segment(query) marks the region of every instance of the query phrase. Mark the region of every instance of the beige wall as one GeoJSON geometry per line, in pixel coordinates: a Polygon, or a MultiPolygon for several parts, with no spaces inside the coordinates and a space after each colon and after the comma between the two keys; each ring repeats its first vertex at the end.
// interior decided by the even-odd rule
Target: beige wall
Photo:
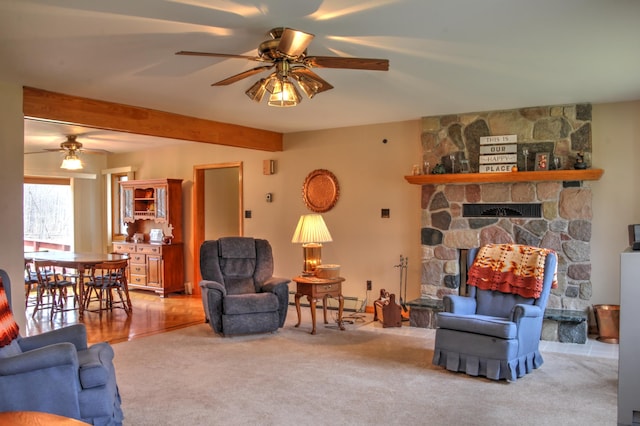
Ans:
{"type": "Polygon", "coordinates": [[[336,175],[340,185],[340,198],[335,208],[323,215],[334,241],[323,246],[323,262],[342,264],[341,274],[346,277],[344,296],[364,298],[366,294],[366,280],[373,280],[373,291],[369,296],[369,302],[377,298],[380,287],[396,291],[399,287],[399,270],[393,267],[399,260],[400,253],[409,257],[409,280],[408,299],[419,297],[420,263],[420,187],[408,184],[403,178],[420,157],[419,121],[396,123],[285,135],[284,152],[271,153],[195,143],[187,147],[169,147],[155,151],[153,155],[143,152],[114,156],[109,159],[109,167],[134,166],[138,170],[136,177],[141,179],[166,177],[183,179],[187,281],[193,281],[193,259],[191,210],[193,178],[193,166],[243,161],[244,209],[252,211],[252,219],[244,219],[244,235],[268,239],[274,248],[276,275],[288,277],[296,276],[302,270],[302,248],[290,242],[299,216],[310,212],[302,201],[302,185],[308,173],[316,169],[328,169],[336,175]],[[277,160],[277,174],[263,175],[262,166],[265,159],[277,160]],[[390,219],[380,219],[381,208],[390,208],[390,219]],[[268,204],[264,198],[267,192],[272,192],[274,201],[268,204]]]}
{"type": "Polygon", "coordinates": [[[605,169],[603,177],[600,181],[592,183],[593,197],[592,243],[591,248],[592,265],[593,303],[619,304],[620,296],[619,291],[620,273],[619,275],[620,252],[629,246],[627,224],[640,223],[640,101],[622,103],[598,104],[593,106],[593,166],[605,169]]]}
{"type": "MultiPolygon", "coordinates": [[[[285,136],[284,152],[273,153],[194,143],[184,147],[169,147],[154,151],[110,156],[105,167],[136,166],[139,179],[166,177],[183,179],[187,281],[192,281],[193,260],[191,210],[194,165],[199,165],[242,161],[244,168],[244,209],[252,211],[253,217],[244,222],[244,235],[270,239],[274,249],[277,275],[289,277],[296,275],[302,268],[302,249],[289,241],[299,216],[308,212],[301,198],[302,184],[306,175],[314,169],[325,168],[337,175],[341,190],[340,198],[334,209],[323,215],[335,241],[324,244],[323,262],[342,264],[342,273],[347,279],[344,295],[364,298],[365,280],[372,279],[374,291],[369,295],[369,304],[377,298],[380,287],[396,292],[399,288],[399,272],[395,267],[401,254],[409,257],[409,276],[408,301],[419,296],[420,278],[420,187],[408,184],[403,178],[420,156],[420,126],[417,120],[405,122],[289,134],[285,136]],[[262,175],[262,161],[266,159],[278,160],[277,173],[270,176],[262,175]],[[391,209],[391,219],[380,219],[381,208],[391,209]],[[274,202],[266,203],[266,192],[274,193],[274,202]]],[[[602,180],[592,183],[594,202],[592,250],[593,268],[593,303],[619,303],[619,253],[628,245],[626,227],[628,223],[640,223],[640,194],[634,189],[639,173],[636,163],[640,153],[640,101],[593,105],[593,164],[606,170],[602,180]]],[[[2,172],[3,203],[12,214],[1,219],[9,232],[0,247],[15,258],[22,245],[20,207],[21,203],[22,147],[8,150],[2,146],[9,164],[2,172]]],[[[0,114],[0,131],[3,136],[21,134],[23,124],[14,117],[21,109],[21,95],[18,87],[0,87],[11,96],[2,96],[3,110],[0,114]]],[[[91,206],[100,202],[93,198],[81,212],[93,218],[81,235],[93,235],[94,220],[100,220],[101,212],[90,212],[91,206]]],[[[57,157],[51,163],[51,172],[59,173],[57,157]]],[[[14,286],[22,287],[19,276],[14,281],[14,286]]],[[[85,172],[101,173],[99,167],[85,172]]],[[[14,275],[21,272],[13,266],[14,275]]]]}
{"type": "Polygon", "coordinates": [[[204,171],[204,186],[205,190],[204,211],[205,218],[204,223],[205,227],[204,234],[204,240],[215,239],[226,236],[235,236],[240,235],[240,219],[238,211],[240,204],[240,181],[239,177],[240,171],[240,167],[235,166],[231,167],[213,168],[204,171]]]}

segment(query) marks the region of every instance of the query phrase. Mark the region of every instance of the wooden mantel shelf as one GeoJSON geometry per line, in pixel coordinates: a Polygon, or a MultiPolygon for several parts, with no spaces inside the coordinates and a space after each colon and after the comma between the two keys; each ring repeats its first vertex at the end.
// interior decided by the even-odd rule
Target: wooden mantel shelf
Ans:
{"type": "Polygon", "coordinates": [[[484,183],[502,183],[523,182],[546,181],[576,181],[599,180],[604,173],[604,169],[587,169],[583,170],[561,170],[539,171],[492,173],[467,173],[445,174],[413,175],[404,177],[409,183],[418,185],[433,184],[461,184],[484,183]]]}

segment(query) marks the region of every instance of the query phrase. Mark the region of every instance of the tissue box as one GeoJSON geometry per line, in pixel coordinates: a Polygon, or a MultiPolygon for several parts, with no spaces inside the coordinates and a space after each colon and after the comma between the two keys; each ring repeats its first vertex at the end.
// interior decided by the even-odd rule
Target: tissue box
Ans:
{"type": "Polygon", "coordinates": [[[330,264],[324,265],[317,265],[315,272],[316,277],[328,279],[340,277],[340,265],[330,264]]]}

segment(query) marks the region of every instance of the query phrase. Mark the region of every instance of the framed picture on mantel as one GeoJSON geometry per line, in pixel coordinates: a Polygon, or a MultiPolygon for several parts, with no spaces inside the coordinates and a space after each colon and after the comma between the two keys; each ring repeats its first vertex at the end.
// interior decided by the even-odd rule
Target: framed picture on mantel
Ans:
{"type": "Polygon", "coordinates": [[[547,152],[539,152],[541,153],[536,153],[535,162],[535,170],[538,171],[544,171],[549,170],[549,153],[547,152]]]}

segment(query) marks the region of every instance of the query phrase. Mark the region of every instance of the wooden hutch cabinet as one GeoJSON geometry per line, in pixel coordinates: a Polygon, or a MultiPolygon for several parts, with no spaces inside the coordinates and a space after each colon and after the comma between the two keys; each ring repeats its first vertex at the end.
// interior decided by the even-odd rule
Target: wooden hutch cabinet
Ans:
{"type": "Polygon", "coordinates": [[[128,282],[131,289],[153,290],[163,297],[173,292],[180,292],[184,290],[184,263],[182,223],[182,179],[154,179],[152,180],[135,180],[121,182],[121,205],[123,221],[128,224],[127,232],[128,236],[126,242],[113,242],[113,252],[129,254],[128,282]],[[156,235],[164,235],[164,239],[158,240],[156,235]],[[155,239],[151,237],[155,233],[155,239]]]}

